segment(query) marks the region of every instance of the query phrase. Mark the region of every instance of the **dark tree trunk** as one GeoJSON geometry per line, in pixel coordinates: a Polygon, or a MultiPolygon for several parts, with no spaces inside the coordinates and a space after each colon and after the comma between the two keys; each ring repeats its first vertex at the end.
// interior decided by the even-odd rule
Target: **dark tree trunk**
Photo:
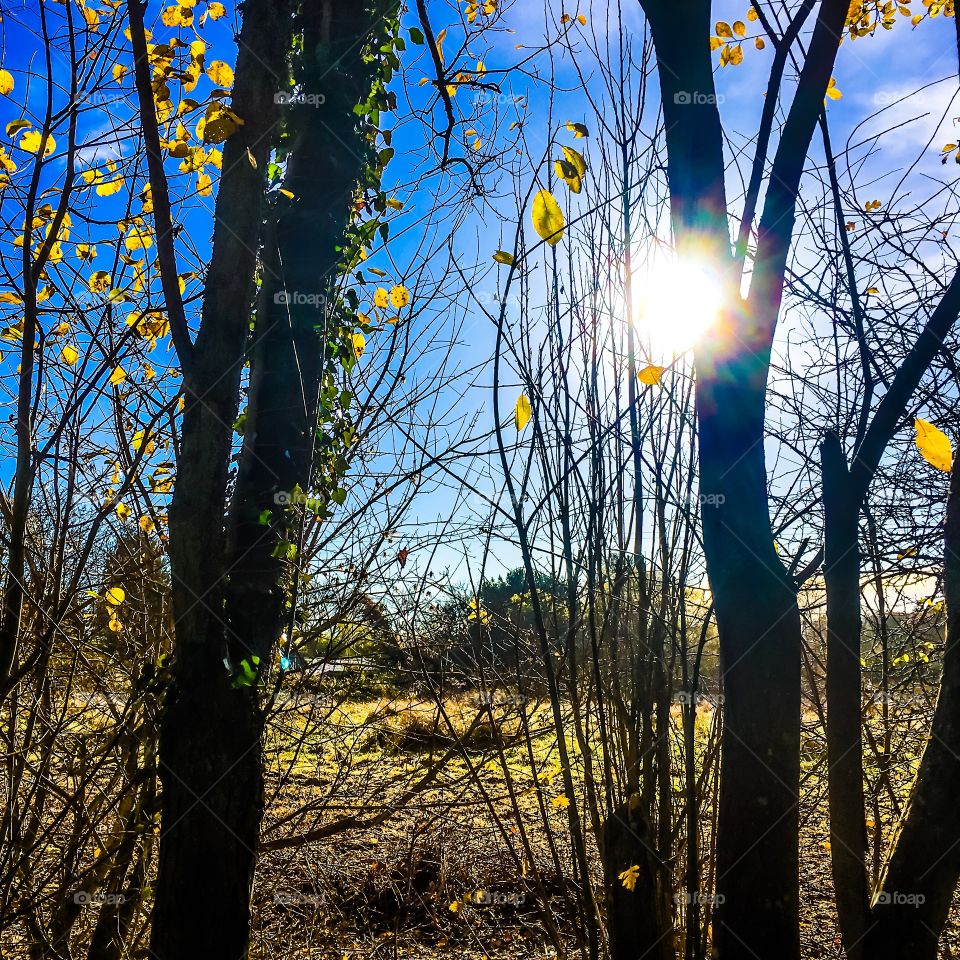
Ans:
{"type": "Polygon", "coordinates": [[[869,903],[869,894],[866,867],[867,838],[865,825],[861,722],[861,644],[859,521],[861,501],[854,490],[839,436],[831,432],[826,435],[821,449],[824,514],[824,572],[827,600],[827,671],[826,675],[828,772],[831,854],[838,915],[847,960],[861,960],[869,903]]]}
{"type": "Polygon", "coordinates": [[[831,72],[848,3],[844,0],[824,0],[783,131],[767,187],[748,304],[739,297],[740,278],[731,255],[724,182],[723,138],[715,92],[709,42],[713,27],[709,0],[678,3],[661,0],[643,0],[656,49],[667,149],[671,212],[678,252],[715,270],[724,285],[725,308],[714,329],[696,352],[697,396],[701,493],[712,498],[703,511],[704,550],[716,613],[724,678],[725,706],[717,837],[717,905],[714,928],[715,956],[722,958],[799,957],[799,881],[800,621],[796,589],[776,554],[770,520],[763,444],[766,381],[791,238],[799,180],[831,72]]]}
{"type": "Polygon", "coordinates": [[[259,719],[252,689],[233,689],[224,662],[226,647],[223,617],[224,513],[240,378],[250,315],[268,155],[277,116],[274,93],[284,85],[291,27],[290,7],[286,0],[250,0],[244,7],[232,107],[245,123],[224,145],[223,172],[217,199],[212,257],[205,287],[201,326],[185,384],[185,403],[177,477],[170,513],[170,552],[176,647],[173,684],[167,695],[159,749],[159,773],[163,788],[159,861],[150,953],[159,960],[236,960],[246,955],[249,926],[249,899],[262,802],[259,719]],[[257,167],[247,161],[248,149],[257,167]]]}
{"type": "MultiPolygon", "coordinates": [[[[701,490],[717,505],[704,507],[704,544],[720,639],[724,673],[725,708],[717,841],[717,901],[713,936],[717,956],[726,958],[772,955],[786,958],[799,956],[798,808],[800,709],[800,623],[796,595],[775,552],[769,518],[763,440],[767,361],[761,341],[757,354],[753,352],[755,323],[741,304],[721,319],[722,328],[696,357],[701,490]]],[[[739,300],[729,279],[730,253],[723,175],[722,135],[715,101],[709,38],[711,32],[710,3],[687,4],[681,21],[673,5],[651,4],[649,12],[657,54],[667,141],[672,212],[680,253],[710,262],[727,283],[733,305],[739,300]]]]}
{"type": "MultiPolygon", "coordinates": [[[[252,655],[266,663],[284,625],[285,561],[277,546],[283,539],[296,545],[296,521],[303,508],[287,509],[281,495],[310,490],[315,473],[321,503],[347,467],[338,435],[345,421],[318,423],[318,402],[325,373],[341,365],[333,351],[345,349],[342,324],[353,324],[338,310],[337,283],[343,242],[359,180],[373,146],[352,108],[368,98],[376,63],[364,62],[365,42],[394,6],[390,3],[314,0],[305,6],[303,69],[297,84],[306,95],[323,95],[320,103],[288,107],[295,136],[283,187],[294,199],[278,201],[265,251],[265,273],[257,310],[250,393],[243,450],[230,516],[231,573],[226,602],[233,662],[252,655]]],[[[324,406],[332,406],[325,393],[324,406]]]]}
{"type": "Polygon", "coordinates": [[[603,841],[609,912],[610,954],[612,960],[637,960],[640,956],[651,960],[674,960],[676,955],[672,921],[663,884],[663,863],[656,851],[656,840],[637,802],[632,810],[628,803],[616,810],[604,825],[603,841]],[[632,891],[619,880],[620,873],[638,867],[637,879],[632,891]]]}
{"type": "Polygon", "coordinates": [[[775,552],[769,519],[763,447],[763,388],[751,380],[748,360],[741,367],[729,363],[718,376],[698,369],[697,397],[700,437],[700,490],[717,504],[703,507],[704,546],[720,637],[725,699],[717,838],[717,901],[714,925],[716,955],[722,958],[762,956],[793,957],[799,956],[799,909],[798,798],[800,763],[800,620],[795,590],[775,552]]]}
{"type": "Polygon", "coordinates": [[[871,923],[866,940],[865,956],[871,960],[936,960],[939,935],[943,929],[960,875],[960,816],[957,799],[960,794],[960,471],[954,467],[951,478],[945,529],[944,589],[947,614],[947,639],[940,690],[931,730],[892,855],[885,869],[871,913],[871,923]]]}
{"type": "MultiPolygon", "coordinates": [[[[302,70],[296,78],[308,100],[283,117],[291,134],[285,187],[294,198],[277,198],[264,238],[264,276],[257,307],[244,449],[228,520],[224,521],[227,479],[253,295],[254,259],[260,239],[267,151],[278,116],[274,94],[288,91],[286,59],[291,33],[290,8],[284,3],[251,0],[245,9],[232,108],[247,122],[226,142],[212,262],[205,291],[203,320],[191,364],[177,481],[171,513],[171,545],[177,648],[174,683],[167,700],[159,764],[163,786],[163,827],[151,950],[158,960],[239,960],[246,955],[249,936],[249,904],[263,809],[262,724],[257,693],[258,663],[265,666],[285,618],[284,566],[276,546],[290,533],[287,515],[275,494],[309,487],[315,447],[316,407],[328,341],[343,341],[340,319],[328,307],[357,183],[372,145],[353,107],[367,100],[379,61],[366,42],[381,35],[390,6],[338,0],[307,0],[299,10],[298,28],[303,32],[302,70]]],[[[333,477],[345,464],[326,462],[333,477]]]]}

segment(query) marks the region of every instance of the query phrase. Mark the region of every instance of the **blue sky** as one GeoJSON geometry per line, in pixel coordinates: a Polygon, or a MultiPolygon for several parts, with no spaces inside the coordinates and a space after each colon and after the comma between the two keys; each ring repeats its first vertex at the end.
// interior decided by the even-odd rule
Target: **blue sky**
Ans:
{"type": "MultiPolygon", "coordinates": [[[[384,120],[394,131],[397,154],[387,171],[387,187],[407,205],[393,220],[393,238],[386,250],[372,252],[370,264],[387,271],[389,281],[405,281],[428,304],[415,322],[422,354],[410,369],[410,380],[429,377],[439,362],[445,339],[455,343],[447,369],[463,371],[437,400],[433,422],[438,438],[469,428],[481,434],[492,425],[491,374],[494,329],[477,304],[494,308],[503,271],[489,260],[496,248],[511,249],[519,220],[529,232],[529,211],[517,200],[531,188],[550,140],[583,148],[592,167],[596,161],[597,131],[590,139],[574,141],[562,130],[565,120],[592,123],[591,97],[603,98],[588,45],[613,37],[608,15],[615,16],[615,4],[539,5],[519,1],[503,5],[498,28],[471,42],[456,63],[472,71],[481,59],[502,93],[477,104],[471,91],[461,89],[455,102],[464,115],[455,135],[455,152],[469,158],[495,157],[500,169],[485,176],[486,197],[468,203],[461,193],[465,175],[457,166],[441,177],[434,171],[421,119],[410,112],[423,110],[434,100],[431,86],[420,86],[420,77],[433,75],[424,48],[409,43],[397,89],[401,104],[397,117],[384,120]],[[584,74],[576,71],[570,50],[543,48],[563,33],[575,47],[584,74]],[[449,241],[454,262],[468,274],[470,291],[466,295],[443,250],[449,241]],[[587,15],[587,26],[560,26],[562,13],[587,15]],[[519,133],[508,130],[510,121],[524,119],[519,133]],[[522,107],[511,102],[514,95],[525,98],[522,107]],[[470,146],[477,136],[483,142],[477,151],[470,146]]],[[[827,102],[834,151],[856,144],[858,203],[875,200],[901,208],[934,195],[955,178],[955,164],[941,164],[941,146],[959,138],[954,22],[938,16],[914,27],[903,18],[889,31],[842,44],[834,77],[843,97],[827,102]],[[874,142],[876,134],[896,129],[874,142]]],[[[734,210],[752,153],[750,141],[760,113],[772,49],[756,50],[748,39],[742,66],[717,68],[716,81],[731,152],[729,191],[734,210]]],[[[4,5],[3,64],[18,81],[13,101],[0,102],[0,126],[18,118],[29,70],[41,68],[45,49],[38,39],[35,3],[4,5]]],[[[83,160],[100,164],[115,154],[131,160],[133,147],[110,133],[132,115],[130,76],[111,93],[84,106],[79,127],[83,160]]],[[[182,270],[200,270],[209,253],[213,197],[192,196],[180,213],[190,245],[181,244],[182,270]]],[[[444,521],[459,502],[449,477],[435,488],[428,477],[409,521],[424,534],[431,523],[444,521]]],[[[203,28],[208,60],[234,61],[233,33],[238,27],[236,7],[227,3],[227,16],[203,28]]],[[[462,41],[457,4],[428,3],[434,30],[449,28],[443,51],[451,63],[462,41]]],[[[625,31],[639,49],[644,29],[638,2],[621,11],[625,31]]],[[[501,485],[498,467],[480,458],[472,465],[483,488],[494,493],[501,485]]],[[[716,20],[746,19],[746,4],[716,3],[716,20]]],[[[460,546],[443,544],[433,567],[459,564],[460,546]]],[[[41,114],[46,91],[36,81],[29,87],[28,111],[41,114]]],[[[108,221],[125,197],[98,200],[98,214],[108,221]]],[[[599,196],[589,173],[584,193],[573,202],[575,211],[599,196]]],[[[495,553],[502,567],[516,565],[516,552],[505,546],[495,553]]],[[[23,219],[6,197],[1,218],[8,225],[23,219]]],[[[504,386],[504,409],[511,409],[519,386],[504,386]]],[[[152,356],[156,365],[173,358],[162,342],[152,356]]],[[[51,185],[62,174],[63,164],[54,160],[48,173],[51,185]]],[[[373,338],[366,362],[375,370],[378,344],[373,338]]],[[[156,39],[166,39],[173,31],[154,20],[156,39]]],[[[817,250],[800,248],[800,257],[816,264],[817,250]]],[[[656,111],[648,109],[646,129],[653,131],[656,111]]],[[[62,17],[63,8],[50,3],[51,18],[62,17]]],[[[127,44],[118,60],[132,66],[127,44]]],[[[821,155],[816,138],[810,160],[816,163],[821,155]]],[[[68,84],[68,64],[64,60],[60,83],[68,84]]],[[[188,294],[199,292],[199,277],[188,285],[188,294]]],[[[434,121],[442,126],[442,109],[434,106],[434,121]]],[[[197,317],[199,299],[188,304],[193,318],[197,317]]],[[[851,211],[851,220],[868,216],[861,209],[851,211]]],[[[151,3],[150,16],[157,17],[161,7],[151,3]]],[[[936,266],[936,248],[930,248],[931,265],[936,266]]],[[[203,79],[198,94],[212,86],[203,79]]],[[[417,23],[408,13],[406,27],[417,23]]]]}

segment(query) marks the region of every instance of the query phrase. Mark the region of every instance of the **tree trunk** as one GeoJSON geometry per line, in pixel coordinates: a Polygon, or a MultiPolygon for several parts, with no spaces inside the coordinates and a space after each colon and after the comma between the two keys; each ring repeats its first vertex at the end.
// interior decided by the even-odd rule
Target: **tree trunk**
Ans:
{"type": "Polygon", "coordinates": [[[717,958],[799,957],[799,793],[801,624],[795,587],[776,554],[769,515],[764,450],[765,384],[792,234],[799,181],[832,69],[849,4],[844,0],[823,0],[783,130],[765,196],[748,304],[740,298],[741,279],[731,254],[724,181],[723,137],[713,80],[711,2],[699,0],[679,4],[665,0],[643,0],[656,49],[667,150],[671,213],[678,254],[713,269],[723,285],[724,310],[695,353],[701,492],[712,499],[703,512],[704,553],[716,612],[724,679],[725,706],[717,838],[717,907],[713,931],[717,958]]]}
{"type": "Polygon", "coordinates": [[[960,791],[960,470],[953,468],[946,514],[944,588],[947,617],[947,638],[940,690],[931,729],[896,842],[873,903],[865,953],[868,960],[936,960],[939,934],[943,930],[960,874],[960,815],[956,804],[960,791]]]}
{"type": "Polygon", "coordinates": [[[663,864],[655,849],[656,839],[637,802],[632,808],[627,803],[616,810],[604,825],[603,844],[608,899],[611,960],[636,960],[641,957],[651,960],[675,960],[676,955],[672,920],[669,911],[662,909],[666,899],[662,884],[663,864]],[[618,879],[621,872],[637,867],[636,883],[631,891],[618,879]]]}
{"type": "MultiPolygon", "coordinates": [[[[163,787],[163,828],[151,951],[161,960],[184,960],[198,956],[236,960],[246,956],[249,934],[249,901],[263,809],[262,725],[257,692],[260,665],[266,665],[286,614],[281,540],[289,535],[288,514],[275,494],[309,487],[314,457],[317,403],[329,344],[343,344],[342,325],[354,323],[334,312],[331,298],[354,193],[374,143],[353,108],[367,100],[378,69],[390,5],[339,0],[307,0],[297,22],[303,33],[302,71],[296,78],[304,99],[284,116],[291,140],[285,187],[294,197],[277,196],[264,241],[264,277],[258,301],[244,448],[225,534],[223,512],[253,288],[254,257],[259,240],[267,147],[276,118],[275,93],[289,93],[284,59],[291,45],[289,7],[261,1],[246,8],[233,107],[246,122],[225,146],[212,264],[205,291],[204,316],[192,364],[194,394],[187,397],[179,471],[171,514],[171,550],[177,630],[175,683],[168,698],[160,754],[163,787]],[[228,182],[227,172],[239,170],[256,188],[228,182]],[[248,104],[243,106],[241,77],[246,79],[248,104]],[[253,150],[255,167],[244,154],[253,150]]],[[[323,462],[330,476],[338,478],[347,464],[331,456],[323,462]]],[[[322,439],[336,453],[337,422],[322,439]]]]}
{"type": "Polygon", "coordinates": [[[283,186],[295,199],[278,201],[265,252],[265,270],[256,316],[249,405],[245,425],[245,440],[229,519],[231,570],[226,602],[233,662],[255,655],[265,664],[284,626],[286,590],[283,541],[297,546],[297,522],[304,508],[288,509],[291,494],[311,489],[316,461],[317,499],[324,507],[347,467],[341,435],[348,422],[333,371],[341,368],[343,350],[353,351],[349,336],[354,321],[344,315],[337,288],[344,235],[353,210],[355,194],[373,145],[352,108],[368,98],[376,64],[364,61],[365,45],[393,7],[392,3],[314,0],[304,8],[304,64],[297,86],[307,96],[321,94],[322,102],[287,107],[295,137],[283,186]],[[327,419],[318,425],[318,405],[327,419]]]}
{"type": "Polygon", "coordinates": [[[701,489],[716,505],[703,508],[704,545],[720,640],[725,702],[717,838],[717,902],[714,926],[715,955],[724,959],[762,956],[799,957],[799,908],[798,799],[800,764],[800,619],[795,590],[775,552],[769,517],[763,447],[763,389],[750,382],[750,358],[740,363],[730,363],[718,374],[698,368],[697,398],[700,438],[701,489]]]}
{"type": "Polygon", "coordinates": [[[867,835],[865,826],[861,723],[861,684],[860,643],[861,639],[859,521],[861,500],[854,491],[839,437],[833,431],[826,436],[821,448],[824,515],[824,571],[827,601],[827,671],[826,676],[828,773],[831,853],[836,901],[841,932],[848,960],[861,960],[869,902],[866,862],[867,835]]]}
{"type": "Polygon", "coordinates": [[[262,802],[258,709],[252,689],[233,689],[224,662],[226,648],[223,618],[224,512],[241,371],[248,330],[269,149],[277,117],[274,95],[285,79],[291,24],[287,0],[250,0],[244,7],[232,107],[246,123],[224,144],[223,173],[216,202],[213,252],[205,286],[201,325],[185,385],[185,403],[177,477],[170,512],[170,554],[176,645],[173,682],[167,695],[159,748],[159,774],[163,786],[161,837],[150,955],[162,960],[236,960],[246,955],[249,926],[249,899],[262,802]]]}

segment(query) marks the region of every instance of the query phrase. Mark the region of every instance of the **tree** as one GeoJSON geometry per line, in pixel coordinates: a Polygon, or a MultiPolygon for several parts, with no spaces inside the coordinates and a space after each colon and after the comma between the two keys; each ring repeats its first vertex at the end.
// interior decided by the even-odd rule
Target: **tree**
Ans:
{"type": "Polygon", "coordinates": [[[217,123],[224,126],[223,172],[217,197],[213,252],[205,284],[202,319],[195,340],[190,343],[176,289],[172,222],[167,201],[141,8],[129,6],[161,261],[168,260],[164,287],[184,376],[185,402],[178,473],[170,513],[170,547],[176,639],[173,684],[167,696],[160,749],[163,813],[151,950],[163,960],[204,954],[234,958],[245,954],[249,935],[249,901],[263,802],[258,680],[284,624],[284,558],[292,555],[281,495],[318,486],[325,501],[336,494],[350,435],[341,392],[329,364],[349,369],[356,355],[355,313],[337,295],[337,276],[350,245],[351,199],[377,168],[372,121],[389,104],[384,89],[395,59],[390,42],[394,25],[388,4],[357,5],[320,0],[293,7],[284,2],[253,2],[245,8],[231,106],[208,111],[206,133],[217,123]],[[242,367],[252,345],[246,441],[228,518],[224,523],[234,422],[238,419],[242,367]],[[303,101],[281,123],[283,172],[272,161],[271,146],[278,143],[279,103],[303,101]],[[257,252],[264,250],[251,339],[249,331],[257,252]],[[291,99],[287,64],[291,49],[303,52],[294,57],[295,96],[291,99]],[[317,415],[325,413],[318,445],[317,415]]]}

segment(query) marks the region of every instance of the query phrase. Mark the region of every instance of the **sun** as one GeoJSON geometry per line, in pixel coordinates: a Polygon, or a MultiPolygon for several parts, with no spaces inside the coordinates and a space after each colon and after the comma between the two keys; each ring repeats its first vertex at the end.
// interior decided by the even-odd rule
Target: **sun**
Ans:
{"type": "Polygon", "coordinates": [[[681,261],[671,256],[659,258],[636,278],[636,308],[634,322],[642,346],[649,351],[651,361],[669,361],[693,348],[699,340],[715,323],[721,307],[721,286],[704,264],[694,261],[681,261]]]}

